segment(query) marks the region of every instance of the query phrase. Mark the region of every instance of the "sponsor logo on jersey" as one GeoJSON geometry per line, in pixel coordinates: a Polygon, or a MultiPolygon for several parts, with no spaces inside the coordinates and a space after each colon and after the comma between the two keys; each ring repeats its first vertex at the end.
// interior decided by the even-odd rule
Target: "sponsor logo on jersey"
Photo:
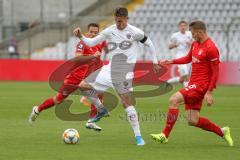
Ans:
{"type": "Polygon", "coordinates": [[[199,63],[201,61],[199,59],[193,56],[192,57],[192,62],[195,63],[199,63]]]}

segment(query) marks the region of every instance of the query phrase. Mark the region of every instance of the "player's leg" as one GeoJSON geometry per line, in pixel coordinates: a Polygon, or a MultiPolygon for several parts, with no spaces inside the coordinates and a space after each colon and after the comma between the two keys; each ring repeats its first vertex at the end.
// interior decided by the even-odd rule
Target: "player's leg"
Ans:
{"type": "Polygon", "coordinates": [[[173,77],[167,80],[167,83],[171,84],[175,84],[179,83],[180,79],[180,76],[175,76],[177,77],[173,77]]]}
{"type": "Polygon", "coordinates": [[[184,87],[187,87],[188,86],[189,76],[188,75],[184,75],[180,77],[179,82],[179,83],[183,84],[184,87]]]}
{"type": "Polygon", "coordinates": [[[186,87],[188,86],[189,76],[189,71],[190,73],[189,68],[187,64],[181,64],[183,65],[178,65],[178,71],[180,76],[179,83],[181,83],[185,86],[183,87],[186,87]]]}
{"type": "Polygon", "coordinates": [[[125,111],[127,115],[128,120],[134,132],[136,144],[140,146],[145,145],[145,141],[143,139],[141,135],[139,123],[138,119],[138,115],[136,110],[132,103],[132,99],[131,92],[126,92],[128,93],[123,93],[119,94],[119,98],[120,97],[123,104],[123,106],[125,109],[125,111]]]}
{"type": "Polygon", "coordinates": [[[187,109],[187,117],[188,123],[190,126],[194,126],[210,132],[212,132],[221,137],[225,139],[230,146],[233,146],[233,141],[230,134],[230,131],[229,127],[225,127],[221,128],[219,126],[212,122],[208,119],[204,117],[201,117],[199,111],[197,110],[193,110],[189,109],[188,111],[187,109]]]}
{"type": "Polygon", "coordinates": [[[191,110],[187,110],[187,117],[188,123],[190,126],[194,126],[202,129],[208,131],[212,132],[216,134],[221,137],[223,137],[223,133],[220,127],[212,122],[208,119],[204,117],[200,117],[199,111],[197,110],[193,110],[189,109],[191,110]]]}
{"type": "Polygon", "coordinates": [[[200,116],[200,112],[206,89],[204,89],[197,85],[191,85],[186,88],[186,89],[180,91],[185,94],[185,108],[187,112],[187,116],[188,122],[189,125],[197,127],[207,131],[209,131],[214,133],[221,137],[223,137],[228,143],[231,147],[233,144],[233,142],[230,135],[230,129],[227,127],[222,128],[222,129],[217,125],[209,120],[209,119],[200,116]]]}
{"type": "Polygon", "coordinates": [[[42,111],[52,107],[57,104],[61,103],[67,96],[68,95],[63,95],[62,93],[58,93],[56,96],[46,99],[43,103],[38,106],[34,106],[31,113],[30,114],[29,119],[29,123],[31,124],[35,121],[37,117],[42,111]]]}
{"type": "MultiPolygon", "coordinates": [[[[90,105],[90,111],[91,109],[89,116],[89,118],[92,118],[96,116],[97,114],[97,109],[95,105],[93,104],[90,105]]],[[[102,104],[103,102],[103,94],[102,93],[97,95],[99,96],[98,97],[102,104]]]]}
{"type": "Polygon", "coordinates": [[[162,143],[167,143],[168,141],[167,137],[168,138],[176,121],[177,121],[179,110],[178,108],[180,104],[184,102],[184,98],[182,94],[183,93],[177,92],[170,97],[169,102],[169,107],[167,115],[167,118],[166,122],[165,127],[162,132],[163,133],[157,134],[151,134],[151,136],[153,139],[158,141],[162,143]]]}
{"type": "MultiPolygon", "coordinates": [[[[109,114],[107,110],[102,103],[98,96],[99,92],[94,88],[100,85],[97,85],[97,81],[96,83],[89,83],[84,80],[79,84],[79,89],[82,91],[83,95],[87,97],[96,108],[97,109],[97,113],[95,117],[90,119],[89,118],[89,122],[95,122],[99,121],[102,117],[106,117],[110,115],[109,114]]],[[[99,89],[104,91],[108,88],[104,86],[99,86],[101,87],[103,87],[99,89]]]]}
{"type": "MultiPolygon", "coordinates": [[[[89,115],[89,119],[86,124],[86,128],[91,129],[93,129],[95,131],[100,131],[103,129],[99,126],[95,124],[97,123],[91,122],[91,119],[96,117],[97,115],[97,108],[93,105],[95,104],[91,104],[90,106],[90,110],[91,110],[89,115]]],[[[98,97],[99,98],[102,103],[103,101],[103,94],[99,94],[98,97]]]]}
{"type": "Polygon", "coordinates": [[[97,109],[98,110],[97,115],[93,118],[90,119],[91,122],[96,122],[100,120],[103,117],[109,116],[109,114],[107,110],[102,103],[98,96],[99,93],[101,93],[105,92],[108,88],[112,86],[111,77],[111,73],[108,69],[104,69],[104,65],[103,67],[97,70],[92,73],[87,77],[80,83],[80,90],[82,91],[83,95],[87,97],[97,109]]]}
{"type": "Polygon", "coordinates": [[[60,103],[73,92],[78,88],[78,84],[80,83],[80,80],[72,76],[68,76],[65,80],[64,78],[64,83],[59,89],[59,91],[57,95],[53,97],[47,99],[42,103],[38,106],[34,106],[31,113],[30,114],[29,119],[29,123],[32,124],[34,120],[35,121],[37,117],[42,111],[52,107],[57,104],[60,103]]]}

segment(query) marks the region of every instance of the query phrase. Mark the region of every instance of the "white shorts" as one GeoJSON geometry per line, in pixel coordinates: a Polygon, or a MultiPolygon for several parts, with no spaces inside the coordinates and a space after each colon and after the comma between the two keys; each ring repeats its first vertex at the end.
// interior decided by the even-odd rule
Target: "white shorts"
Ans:
{"type": "Polygon", "coordinates": [[[178,71],[180,75],[181,76],[190,75],[191,69],[191,63],[187,64],[184,64],[178,65],[178,71]]]}
{"type": "Polygon", "coordinates": [[[116,73],[114,74],[112,73],[103,66],[103,67],[96,71],[92,73],[86,78],[85,77],[85,82],[89,83],[97,92],[104,92],[110,87],[116,90],[118,92],[116,93],[122,94],[130,92],[132,87],[132,79],[126,79],[126,76],[122,76],[121,73],[116,73]],[[115,76],[112,76],[113,75],[115,76]]]}

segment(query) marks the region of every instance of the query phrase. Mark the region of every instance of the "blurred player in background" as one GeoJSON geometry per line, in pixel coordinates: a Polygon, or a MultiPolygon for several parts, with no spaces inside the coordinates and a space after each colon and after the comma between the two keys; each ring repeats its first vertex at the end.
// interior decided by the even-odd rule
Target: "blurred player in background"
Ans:
{"type": "Polygon", "coordinates": [[[219,52],[213,41],[208,36],[206,32],[206,26],[204,22],[200,21],[195,21],[190,24],[190,29],[195,40],[193,43],[189,52],[186,56],[177,59],[171,60],[163,60],[160,64],[186,64],[192,62],[192,71],[189,83],[189,85],[176,93],[172,95],[169,101],[169,108],[165,127],[161,134],[151,134],[152,138],[162,143],[167,143],[171,131],[178,117],[179,110],[179,106],[181,103],[185,103],[185,108],[187,115],[188,124],[214,133],[220,137],[226,140],[229,146],[233,146],[233,141],[230,135],[230,127],[225,127],[221,128],[217,125],[206,118],[201,116],[200,115],[203,99],[205,98],[208,106],[211,106],[213,103],[212,91],[216,86],[219,70],[219,52]]]}
{"type": "MultiPolygon", "coordinates": [[[[191,32],[186,29],[188,29],[188,25],[186,21],[180,21],[178,24],[179,32],[173,33],[170,39],[169,49],[175,49],[176,51],[174,58],[179,58],[185,56],[188,52],[191,46],[192,40],[192,36],[191,32]]],[[[184,87],[187,87],[190,71],[191,65],[190,63],[188,64],[184,64],[178,65],[178,71],[180,76],[174,77],[168,80],[167,82],[171,84],[182,83],[183,83],[184,87]]]]}
{"type": "Polygon", "coordinates": [[[104,30],[96,37],[92,39],[87,38],[82,36],[81,29],[77,27],[74,31],[74,34],[82,40],[83,40],[86,45],[93,46],[105,40],[108,42],[108,47],[111,43],[111,48],[109,47],[109,64],[102,67],[100,71],[97,75],[92,74],[85,80],[81,82],[80,87],[85,93],[92,101],[98,109],[98,113],[96,117],[92,119],[93,122],[100,120],[103,116],[108,116],[108,112],[101,102],[94,94],[106,91],[110,87],[114,88],[117,92],[122,102],[124,107],[130,124],[134,132],[136,144],[140,146],[146,144],[141,135],[140,130],[137,112],[131,101],[131,96],[132,80],[126,80],[126,76],[125,73],[133,72],[133,68],[137,58],[137,54],[139,50],[139,43],[143,43],[144,45],[148,46],[153,57],[153,68],[155,72],[159,71],[160,67],[157,60],[155,47],[154,47],[150,38],[145,35],[143,31],[129,24],[128,23],[128,12],[127,8],[120,7],[116,9],[114,15],[115,20],[115,24],[109,27],[104,30]],[[94,82],[89,82],[90,77],[94,77],[94,82]]]}
{"type": "MultiPolygon", "coordinates": [[[[102,67],[103,64],[100,58],[101,52],[104,50],[105,53],[107,53],[107,45],[105,41],[102,42],[95,45],[96,46],[90,47],[86,46],[83,41],[81,41],[77,44],[76,51],[76,56],[87,56],[92,59],[88,64],[85,64],[80,66],[76,68],[68,74],[64,80],[64,84],[63,85],[56,96],[46,99],[43,103],[38,106],[34,106],[30,115],[29,119],[29,123],[32,124],[32,123],[42,111],[62,102],[66,98],[73,92],[77,89],[81,81],[91,73],[98,69],[102,67]],[[70,88],[69,86],[74,86],[70,88]]],[[[88,31],[86,35],[89,38],[94,38],[99,32],[99,25],[95,23],[90,23],[88,26],[88,31]]],[[[86,128],[95,130],[97,131],[101,131],[102,129],[93,122],[88,121],[86,124],[86,128]]],[[[96,108],[92,103],[91,107],[91,111],[89,117],[92,118],[96,116],[97,112],[96,108]]],[[[99,97],[102,101],[102,95],[99,95],[99,97]]]]}

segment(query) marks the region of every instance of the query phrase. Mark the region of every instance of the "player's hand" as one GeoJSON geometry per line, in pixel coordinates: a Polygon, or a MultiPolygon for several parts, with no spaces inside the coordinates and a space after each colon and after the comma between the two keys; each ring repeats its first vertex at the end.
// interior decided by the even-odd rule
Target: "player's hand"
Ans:
{"type": "Polygon", "coordinates": [[[158,64],[153,64],[153,69],[154,73],[159,73],[161,68],[162,67],[158,64]]]}
{"type": "Polygon", "coordinates": [[[73,30],[73,33],[76,37],[81,38],[82,37],[82,33],[80,27],[76,28],[73,30]]]}
{"type": "Polygon", "coordinates": [[[187,41],[187,45],[190,46],[192,45],[192,41],[187,41]]]}
{"type": "Polygon", "coordinates": [[[204,97],[206,101],[208,106],[211,106],[212,105],[214,101],[212,95],[213,94],[209,91],[207,91],[204,97]]]}
{"type": "Polygon", "coordinates": [[[161,63],[159,64],[164,65],[168,65],[173,63],[172,60],[163,60],[159,62],[161,63]]]}
{"type": "Polygon", "coordinates": [[[175,43],[173,43],[169,45],[169,49],[173,49],[179,46],[175,43]]]}
{"type": "Polygon", "coordinates": [[[94,54],[95,55],[93,56],[97,58],[101,56],[101,52],[98,51],[94,54]]]}

